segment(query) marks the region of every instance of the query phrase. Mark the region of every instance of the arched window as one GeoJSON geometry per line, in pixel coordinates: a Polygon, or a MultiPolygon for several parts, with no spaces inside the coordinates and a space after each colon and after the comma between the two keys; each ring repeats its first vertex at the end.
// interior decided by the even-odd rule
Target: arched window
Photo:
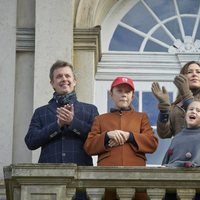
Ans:
{"type": "Polygon", "coordinates": [[[143,0],[135,4],[124,16],[119,22],[114,32],[111,40],[109,46],[109,51],[127,51],[150,52],[194,52],[192,53],[200,52],[200,1],[198,0],[170,0],[172,1],[162,0],[157,1],[153,0],[143,0]]]}

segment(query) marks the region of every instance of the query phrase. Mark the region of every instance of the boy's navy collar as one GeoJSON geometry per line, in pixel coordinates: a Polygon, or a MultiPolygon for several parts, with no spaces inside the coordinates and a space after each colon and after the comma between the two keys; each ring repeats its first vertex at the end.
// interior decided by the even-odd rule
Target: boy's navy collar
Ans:
{"type": "Polygon", "coordinates": [[[119,108],[121,109],[117,108],[111,108],[110,111],[111,113],[116,112],[129,111],[133,109],[130,107],[126,108],[119,108]]]}

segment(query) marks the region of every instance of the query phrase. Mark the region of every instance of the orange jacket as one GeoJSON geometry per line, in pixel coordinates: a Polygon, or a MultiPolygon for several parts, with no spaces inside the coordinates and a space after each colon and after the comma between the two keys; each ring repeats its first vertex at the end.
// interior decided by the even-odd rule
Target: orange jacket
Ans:
{"type": "Polygon", "coordinates": [[[149,120],[146,113],[136,112],[133,110],[129,110],[131,111],[126,111],[109,113],[103,114],[96,117],[93,124],[91,131],[88,135],[88,137],[84,145],[85,151],[90,155],[98,155],[98,166],[143,166],[146,164],[146,160],[145,153],[153,153],[156,149],[158,145],[158,139],[154,134],[153,130],[150,125],[149,120]],[[122,145],[110,148],[110,147],[105,148],[104,141],[106,133],[107,132],[112,130],[121,130],[125,131],[132,132],[133,135],[138,147],[135,146],[131,143],[126,143],[122,145]]]}

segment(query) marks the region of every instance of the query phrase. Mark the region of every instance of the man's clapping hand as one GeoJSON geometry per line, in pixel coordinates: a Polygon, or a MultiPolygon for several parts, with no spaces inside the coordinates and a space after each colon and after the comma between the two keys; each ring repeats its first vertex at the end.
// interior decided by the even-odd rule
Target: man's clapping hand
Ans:
{"type": "Polygon", "coordinates": [[[72,103],[72,105],[66,104],[68,105],[65,105],[62,107],[57,108],[57,122],[60,127],[63,127],[65,125],[70,125],[73,119],[74,115],[74,108],[72,103]]]}

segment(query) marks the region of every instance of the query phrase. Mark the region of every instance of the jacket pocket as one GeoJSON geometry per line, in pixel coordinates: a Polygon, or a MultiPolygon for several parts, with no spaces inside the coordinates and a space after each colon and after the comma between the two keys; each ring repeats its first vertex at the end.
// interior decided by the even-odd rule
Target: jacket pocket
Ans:
{"type": "Polygon", "coordinates": [[[97,163],[98,162],[99,163],[100,162],[106,158],[108,158],[110,155],[111,154],[109,150],[108,152],[102,153],[104,154],[99,155],[97,163]]]}
{"type": "Polygon", "coordinates": [[[144,159],[146,161],[147,160],[145,154],[144,153],[136,152],[135,151],[136,156],[137,156],[144,159]]]}

